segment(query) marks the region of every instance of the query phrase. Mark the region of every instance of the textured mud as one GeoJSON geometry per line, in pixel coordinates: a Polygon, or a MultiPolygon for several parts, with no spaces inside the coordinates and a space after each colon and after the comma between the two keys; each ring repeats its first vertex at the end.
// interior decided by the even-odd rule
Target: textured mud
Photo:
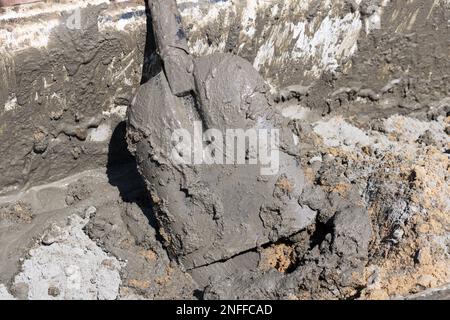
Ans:
{"type": "MultiPolygon", "coordinates": [[[[278,196],[281,203],[287,199],[311,213],[311,220],[286,231],[281,219],[289,210],[259,211],[268,199],[254,199],[249,195],[254,187],[243,184],[242,205],[235,199],[223,201],[227,206],[211,206],[222,193],[202,193],[207,182],[213,188],[225,186],[206,171],[192,172],[181,186],[179,172],[158,161],[138,159],[141,170],[149,179],[149,186],[156,185],[149,173],[165,178],[157,188],[168,193],[147,192],[134,163],[129,166],[109,166],[107,172],[90,172],[2,199],[0,210],[0,242],[9,244],[0,246],[0,298],[70,298],[75,271],[61,269],[57,276],[51,275],[51,268],[33,283],[24,280],[33,277],[40,267],[34,263],[43,262],[50,266],[49,257],[63,245],[71,249],[57,252],[58,268],[70,266],[78,259],[70,251],[80,250],[93,257],[87,262],[86,273],[77,278],[83,289],[89,290],[80,298],[139,299],[180,298],[218,299],[227,298],[324,299],[447,298],[450,279],[450,225],[449,152],[450,148],[449,25],[449,1],[346,1],[346,10],[361,17],[362,28],[358,37],[357,49],[348,60],[339,61],[339,66],[322,73],[319,79],[302,75],[293,82],[294,77],[280,69],[278,77],[262,71],[264,78],[278,79],[290,86],[276,86],[272,97],[267,90],[258,90],[258,108],[267,108],[283,115],[275,117],[293,140],[287,143],[289,159],[295,159],[298,164],[295,171],[288,170],[282,178],[263,183],[271,186],[270,202],[278,196]],[[231,252],[224,251],[214,231],[238,223],[238,214],[255,223],[262,237],[260,242],[238,243],[231,252]],[[201,235],[216,241],[210,255],[192,256],[198,246],[191,224],[197,228],[200,219],[205,230],[201,235]],[[183,212],[193,218],[176,231],[166,212],[183,212]],[[64,234],[75,226],[66,220],[77,222],[72,237],[64,234]],[[380,27],[373,28],[378,12],[381,19],[380,27]],[[265,226],[273,227],[273,232],[265,233],[265,226]],[[173,233],[186,237],[171,239],[173,233]],[[84,240],[74,243],[73,236],[84,240]],[[257,211],[259,221],[252,220],[257,211]],[[202,207],[200,213],[191,208],[202,207]]],[[[173,100],[172,90],[160,74],[145,83],[136,100],[151,98],[157,108],[170,101],[174,110],[162,109],[221,128],[220,120],[206,102],[173,100]],[[148,89],[156,87],[166,95],[157,97],[148,89]]],[[[146,118],[130,119],[148,125],[147,132],[137,132],[130,145],[143,141],[140,147],[162,146],[165,135],[159,129],[167,114],[142,112],[146,118]]],[[[122,126],[117,151],[126,155],[125,132],[122,126]]],[[[324,10],[320,5],[307,8],[312,20],[324,10]]],[[[236,118],[235,123],[246,128],[255,124],[236,118]]],[[[238,52],[231,33],[226,46],[238,52]]],[[[214,47],[214,35],[224,34],[213,28],[208,34],[214,47]]],[[[35,143],[38,152],[44,148],[45,143],[35,143]]],[[[192,33],[191,42],[202,35],[192,33]]],[[[233,60],[230,64],[246,64],[240,60],[233,60]]],[[[229,55],[221,55],[220,61],[227,61],[229,55]]],[[[219,74],[227,77],[226,69],[219,74]]]]}
{"type": "MultiPolygon", "coordinates": [[[[2,247],[2,253],[10,257],[10,263],[2,259],[2,280],[8,289],[1,297],[32,298],[61,298],[71,296],[67,288],[74,274],[69,271],[51,274],[53,268],[45,268],[42,281],[27,283],[20,280],[31,278],[36,271],[34,261],[47,261],[55,251],[56,255],[46,266],[70,266],[94,253],[98,258],[89,259],[87,271],[110,265],[102,260],[111,261],[113,278],[120,274],[120,283],[105,296],[100,293],[104,285],[115,283],[100,277],[101,273],[82,275],[81,288],[96,287],[81,298],[153,299],[158,298],[214,298],[367,299],[407,297],[422,298],[417,294],[427,289],[436,288],[425,296],[445,297],[445,284],[449,282],[449,200],[448,145],[448,116],[424,121],[412,117],[395,115],[377,122],[377,129],[364,129],[339,116],[320,117],[318,121],[300,119],[290,120],[293,130],[298,134],[303,147],[299,152],[299,160],[305,176],[305,187],[299,199],[300,203],[318,213],[312,224],[293,235],[260,245],[227,259],[186,271],[184,267],[168,257],[164,245],[163,230],[157,226],[146,190],[133,166],[121,168],[119,172],[97,173],[41,188],[39,194],[59,194],[58,201],[48,202],[61,207],[49,212],[36,210],[34,191],[13,205],[5,207],[2,212],[2,237],[16,237],[24,251],[2,247]],[[73,213],[78,217],[71,221],[85,221],[73,235],[68,237],[66,221],[73,213]],[[16,230],[24,230],[34,224],[34,237],[26,244],[16,230]],[[32,289],[46,291],[43,295],[32,296],[32,289]],[[424,142],[423,136],[433,136],[433,142],[424,142]],[[72,236],[87,240],[73,242],[72,236]],[[47,223],[37,224],[43,215],[47,223]],[[54,224],[47,222],[59,217],[54,224]]],[[[278,106],[301,118],[306,111],[294,101],[278,106]]]]}
{"type": "MultiPolygon", "coordinates": [[[[154,223],[150,214],[150,206],[145,190],[134,165],[110,172],[91,171],[69,180],[60,181],[53,184],[30,189],[22,198],[36,214],[30,221],[19,221],[9,222],[8,227],[1,228],[2,242],[10,245],[1,247],[2,262],[0,266],[2,273],[1,283],[8,285],[8,290],[1,286],[1,298],[8,298],[8,292],[18,299],[156,299],[191,298],[195,287],[190,276],[181,271],[168,257],[157,238],[157,233],[153,227],[154,223]],[[35,201],[42,198],[42,194],[53,194],[52,208],[35,201]]],[[[5,214],[14,212],[4,209],[5,214]]]]}
{"type": "MultiPolygon", "coordinates": [[[[145,9],[141,1],[116,2],[107,0],[77,1],[82,4],[80,29],[69,29],[67,23],[73,13],[73,2],[65,0],[46,8],[46,3],[35,3],[36,10],[30,17],[18,7],[0,11],[0,38],[2,42],[0,60],[0,104],[5,106],[0,112],[0,144],[4,146],[0,165],[4,173],[0,178],[0,194],[17,192],[28,187],[61,179],[88,169],[100,168],[108,164],[110,140],[114,144],[114,133],[141,81],[150,79],[155,73],[155,42],[145,36],[152,31],[145,18],[145,9]]],[[[326,112],[339,106],[343,99],[375,100],[383,90],[409,90],[405,100],[400,93],[383,95],[380,105],[395,112],[404,112],[405,106],[417,109],[434,101],[436,96],[446,96],[448,60],[448,1],[399,0],[395,1],[286,1],[201,1],[178,0],[191,52],[198,56],[221,52],[232,52],[248,60],[274,89],[287,86],[301,94],[322,76],[322,81],[310,92],[308,106],[321,108],[326,112]],[[331,87],[328,80],[333,77],[341,79],[331,87]]],[[[366,112],[375,113],[380,109],[373,102],[366,112]]],[[[359,101],[355,108],[363,108],[367,103],[359,101]]]]}
{"type": "Polygon", "coordinates": [[[293,133],[286,130],[276,135],[269,130],[287,127],[287,123],[273,105],[268,88],[263,79],[249,62],[233,54],[216,54],[195,58],[190,55],[184,30],[175,0],[162,2],[155,1],[150,6],[158,54],[162,62],[162,71],[142,86],[128,111],[127,134],[129,148],[136,157],[139,170],[145,180],[153,201],[155,214],[172,257],[180,262],[188,270],[222,261],[254,248],[301,231],[313,222],[316,212],[297,203],[304,184],[304,177],[297,160],[290,152],[295,144],[293,133]],[[230,130],[252,131],[259,141],[247,142],[245,137],[229,136],[230,130]],[[187,135],[172,136],[178,130],[183,130],[187,135]],[[261,137],[262,129],[266,130],[265,143],[261,137]],[[235,149],[235,139],[241,140],[241,144],[235,149]],[[273,154],[276,148],[282,149],[281,153],[273,154]],[[264,164],[263,157],[271,161],[264,164]],[[172,151],[175,142],[176,151],[172,151]]]}
{"type": "MultiPolygon", "coordinates": [[[[2,31],[11,30],[6,38],[17,39],[11,43],[2,43],[0,64],[2,83],[0,87],[0,103],[6,107],[0,111],[0,143],[2,147],[0,194],[14,193],[32,186],[55,181],[82,171],[107,166],[110,156],[109,145],[114,143],[114,132],[121,121],[135,89],[139,84],[145,48],[145,24],[139,24],[135,33],[109,28],[106,22],[115,18],[114,7],[120,9],[120,5],[111,6],[99,5],[80,9],[80,29],[69,29],[67,22],[73,11],[38,16],[53,28],[45,41],[46,47],[40,48],[31,45],[20,47],[22,37],[13,35],[13,31],[23,25],[33,28],[41,27],[31,16],[19,21],[4,19],[0,21],[2,31]]],[[[131,11],[129,15],[139,17],[139,12],[131,11]]],[[[25,29],[25,35],[31,32],[25,29]]]]}
{"type": "MultiPolygon", "coordinates": [[[[297,200],[302,190],[304,177],[295,157],[284,151],[279,155],[281,167],[277,175],[261,175],[261,165],[222,165],[223,159],[211,159],[216,165],[201,166],[177,164],[172,157],[171,150],[172,145],[170,133],[177,129],[186,129],[194,136],[194,121],[199,121],[205,130],[212,129],[216,130],[262,128],[271,129],[287,125],[270,108],[263,81],[246,61],[231,55],[217,55],[195,61],[195,83],[202,83],[206,91],[199,96],[198,106],[190,96],[183,100],[173,97],[164,74],[160,74],[141,87],[129,115],[129,137],[130,147],[136,155],[140,171],[148,183],[158,221],[163,229],[167,247],[189,269],[226,259],[242,252],[300,231],[314,221],[315,212],[300,205],[297,200]],[[221,105],[221,101],[230,101],[229,105],[221,105]],[[221,76],[212,77],[213,72],[221,76]],[[236,237],[245,233],[247,237],[236,237]]],[[[282,148],[287,151],[294,142],[292,133],[282,135],[282,148]]],[[[220,147],[217,142],[223,138],[218,136],[206,138],[212,141],[211,151],[220,147]]]]}

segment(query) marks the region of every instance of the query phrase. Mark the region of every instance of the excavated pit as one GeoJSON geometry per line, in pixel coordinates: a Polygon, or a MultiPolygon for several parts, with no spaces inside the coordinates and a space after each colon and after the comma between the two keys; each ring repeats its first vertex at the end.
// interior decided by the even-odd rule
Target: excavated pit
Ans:
{"type": "MultiPolygon", "coordinates": [[[[261,76],[272,85],[271,90],[264,90],[254,103],[277,114],[273,123],[281,127],[285,136],[281,153],[296,164],[263,183],[260,189],[246,182],[239,188],[230,187],[240,176],[256,177],[257,173],[243,169],[220,166],[190,172],[190,167],[175,171],[189,178],[182,187],[172,168],[147,159],[144,155],[155,155],[155,145],[171,147],[171,142],[149,141],[148,137],[161,136],[167,100],[172,99],[171,91],[161,78],[155,57],[148,54],[156,48],[150,36],[141,48],[146,57],[142,78],[134,81],[134,92],[142,84],[132,108],[137,105],[147,111],[128,119],[128,135],[124,118],[105,119],[83,102],[74,120],[66,115],[74,113],[71,108],[63,112],[62,120],[39,120],[37,129],[30,125],[21,140],[21,147],[30,149],[22,164],[18,154],[1,180],[0,217],[0,298],[37,299],[321,299],[448,298],[450,278],[449,160],[450,140],[449,33],[450,3],[446,1],[337,1],[328,19],[334,28],[346,28],[342,21],[356,17],[352,25],[363,24],[356,37],[357,45],[345,59],[330,60],[339,44],[323,50],[324,56],[302,56],[302,62],[282,63],[280,57],[291,48],[288,42],[273,43],[272,60],[266,57],[270,42],[259,52],[251,51],[262,43],[238,50],[239,36],[249,30],[226,29],[226,20],[210,27],[189,25],[190,3],[180,1],[191,49],[205,34],[212,49],[236,53],[259,67],[261,76]],[[284,206],[290,201],[308,218],[295,224],[284,206]],[[235,236],[221,237],[217,224],[225,230],[246,234],[236,244],[228,245],[235,236]],[[103,128],[112,131],[106,145],[97,144],[89,137],[101,135],[103,128]],[[167,96],[153,96],[148,88],[156,83],[167,96]],[[212,178],[216,173],[228,171],[229,181],[212,178]],[[250,232],[238,229],[244,223],[256,227],[250,232]],[[142,148],[136,158],[127,149],[142,148]],[[52,163],[53,174],[47,174],[46,163],[52,163]],[[167,177],[161,193],[159,177],[167,177]],[[162,199],[170,210],[161,212],[162,199]],[[266,195],[260,198],[251,196],[252,192],[266,195]],[[222,202],[221,210],[209,209],[222,202]],[[225,46],[219,45],[226,32],[225,46]],[[184,213],[193,218],[185,223],[184,213]],[[323,64],[338,65],[330,69],[323,64]]],[[[293,22],[322,21],[325,8],[311,2],[304,10],[287,3],[261,8],[254,19],[254,39],[265,39],[263,21],[268,15],[276,14],[281,27],[293,22]]],[[[183,119],[200,120],[205,128],[252,127],[255,123],[240,123],[240,116],[221,123],[214,109],[226,94],[217,89],[213,96],[220,96],[213,104],[191,100],[169,104],[183,119]]],[[[1,113],[1,123],[27,115],[24,80],[20,80],[19,100],[21,106],[1,113]]],[[[92,61],[102,67],[108,51],[107,45],[91,60],[71,61],[83,69],[69,76],[77,83],[83,83],[83,73],[92,61]]],[[[10,162],[5,160],[17,148],[12,139],[1,131],[0,142],[5,149],[0,168],[7,170],[10,162]]],[[[293,43],[320,41],[328,22],[323,22],[312,38],[300,30],[293,43]]],[[[31,64],[44,54],[33,49],[22,66],[17,59],[21,72],[43,70],[31,64]]],[[[61,50],[56,41],[75,36],[60,26],[49,43],[50,51],[61,50]]],[[[56,111],[52,100],[38,105],[45,114],[56,111]]],[[[100,7],[85,8],[94,21],[99,17],[100,7]]],[[[230,14],[225,0],[222,11],[238,20],[241,8],[230,14]]],[[[97,30],[94,34],[98,43],[107,43],[103,35],[97,30]]],[[[113,54],[119,54],[121,39],[113,42],[113,54]]],[[[225,67],[219,74],[230,81],[231,76],[225,67]]],[[[131,105],[133,94],[119,102],[131,105]]],[[[131,69],[141,70],[143,64],[135,62],[131,69]]],[[[199,56],[211,53],[199,46],[199,56]]],[[[219,61],[230,59],[231,55],[219,55],[219,61]]],[[[148,34],[151,30],[144,23],[142,30],[148,34]]],[[[64,62],[64,57],[58,56],[58,64],[64,62]]],[[[89,99],[93,93],[86,92],[84,98],[89,99]]],[[[88,31],[78,40],[86,39],[88,31]]]]}

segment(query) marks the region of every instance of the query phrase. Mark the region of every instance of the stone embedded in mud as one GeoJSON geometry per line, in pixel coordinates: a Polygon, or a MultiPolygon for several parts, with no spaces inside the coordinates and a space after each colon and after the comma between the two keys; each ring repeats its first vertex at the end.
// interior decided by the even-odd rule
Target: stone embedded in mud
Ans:
{"type": "Polygon", "coordinates": [[[54,286],[50,286],[48,289],[48,295],[54,297],[56,297],[60,295],[60,290],[59,288],[54,286]]]}
{"type": "MultiPolygon", "coordinates": [[[[162,235],[170,252],[188,269],[210,264],[216,261],[223,260],[258,246],[298,232],[314,222],[315,212],[299,204],[298,199],[304,186],[304,177],[296,157],[285,151],[295,145],[292,132],[286,129],[287,121],[272,107],[265,82],[247,61],[231,54],[220,54],[196,59],[194,74],[197,95],[180,98],[173,96],[164,73],[159,74],[141,87],[128,114],[128,136],[129,148],[136,156],[140,173],[146,180],[155,204],[157,218],[162,228],[162,235]],[[279,130],[280,134],[279,153],[274,161],[279,161],[279,171],[272,175],[262,175],[263,164],[224,164],[223,158],[211,165],[187,163],[183,165],[173,160],[172,151],[173,146],[172,135],[178,129],[184,129],[202,149],[205,143],[213,144],[216,150],[222,151],[218,146],[229,129],[279,130]],[[213,137],[201,137],[204,132],[200,130],[200,141],[196,141],[196,123],[201,123],[202,130],[214,129],[213,137]],[[280,179],[284,179],[284,184],[280,184],[280,179]],[[281,185],[286,189],[280,192],[281,185]]],[[[244,141],[245,154],[251,158],[255,152],[244,141]]]]}
{"type": "Polygon", "coordinates": [[[33,135],[34,139],[34,143],[33,150],[36,153],[40,154],[45,152],[47,148],[49,143],[48,134],[44,128],[39,128],[39,129],[35,131],[33,135]]]}

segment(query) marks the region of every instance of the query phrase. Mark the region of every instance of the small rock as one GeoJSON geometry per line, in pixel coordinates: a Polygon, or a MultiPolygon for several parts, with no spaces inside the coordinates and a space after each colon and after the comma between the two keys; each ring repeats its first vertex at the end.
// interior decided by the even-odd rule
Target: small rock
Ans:
{"type": "Polygon", "coordinates": [[[50,286],[48,289],[48,295],[51,296],[56,297],[60,295],[60,290],[59,288],[54,286],[50,286]]]}
{"type": "Polygon", "coordinates": [[[50,115],[50,119],[55,121],[60,120],[63,115],[64,111],[62,110],[58,110],[56,111],[51,111],[50,115]]]}
{"type": "Polygon", "coordinates": [[[392,238],[394,239],[392,239],[394,243],[398,243],[402,238],[404,234],[404,233],[403,229],[399,228],[397,228],[397,230],[396,228],[392,234],[392,238]]]}
{"type": "Polygon", "coordinates": [[[320,156],[316,156],[312,158],[309,160],[310,165],[311,164],[315,162],[322,162],[322,157],[320,156]]]}
{"type": "Polygon", "coordinates": [[[420,135],[416,142],[420,144],[423,144],[428,146],[431,145],[435,145],[437,144],[433,136],[433,134],[430,130],[426,130],[421,136],[420,135]]]}
{"type": "Polygon", "coordinates": [[[87,208],[84,213],[85,213],[84,219],[85,217],[85,219],[89,219],[91,218],[95,215],[97,211],[96,207],[92,206],[91,206],[87,208]]]}
{"type": "Polygon", "coordinates": [[[114,262],[114,260],[110,259],[104,259],[101,263],[101,265],[105,267],[110,270],[116,270],[116,266],[114,262]]]}
{"type": "Polygon", "coordinates": [[[73,196],[69,195],[68,195],[65,200],[65,201],[68,206],[72,206],[70,205],[74,204],[75,200],[73,196]]]}
{"type": "Polygon", "coordinates": [[[44,128],[39,128],[38,130],[34,132],[33,136],[34,140],[33,151],[38,154],[44,153],[45,152],[47,148],[49,143],[48,139],[48,135],[44,128]]]}
{"type": "Polygon", "coordinates": [[[74,160],[77,160],[80,156],[82,153],[82,151],[80,147],[77,146],[73,148],[71,152],[72,155],[74,160]]]}
{"type": "Polygon", "coordinates": [[[56,224],[52,224],[51,226],[46,232],[43,237],[42,242],[44,245],[50,245],[56,242],[59,242],[65,239],[66,235],[63,229],[57,225],[56,224]]]}
{"type": "Polygon", "coordinates": [[[331,154],[325,154],[322,159],[323,159],[324,162],[329,162],[334,160],[336,158],[331,154]]]}

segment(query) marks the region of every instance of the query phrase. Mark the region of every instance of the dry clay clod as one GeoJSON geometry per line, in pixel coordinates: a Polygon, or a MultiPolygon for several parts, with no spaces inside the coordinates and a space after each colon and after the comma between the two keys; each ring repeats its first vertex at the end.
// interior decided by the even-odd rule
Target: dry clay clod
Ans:
{"type": "MultiPolygon", "coordinates": [[[[314,222],[316,213],[307,207],[302,207],[298,202],[304,183],[304,177],[299,164],[291,149],[294,145],[293,134],[283,119],[271,106],[265,82],[248,61],[230,54],[220,54],[194,59],[193,77],[195,88],[191,93],[180,96],[178,91],[174,92],[171,78],[177,66],[164,59],[165,54],[161,55],[164,65],[164,70],[140,88],[132,106],[128,112],[128,138],[129,148],[136,156],[140,173],[144,177],[155,205],[155,212],[169,252],[181,262],[187,270],[229,258],[245,251],[296,233],[314,222]],[[180,164],[174,161],[172,154],[173,142],[171,138],[176,129],[186,129],[195,141],[195,123],[201,123],[202,130],[214,129],[222,133],[224,140],[228,129],[268,129],[279,129],[279,169],[275,174],[262,175],[262,164],[180,164]]],[[[155,10],[151,14],[159,21],[173,21],[177,24],[177,19],[162,18],[164,14],[174,14],[172,9],[169,13],[155,10]]],[[[219,141],[206,136],[206,141],[200,141],[201,147],[219,141]]],[[[246,145],[246,154],[251,156],[254,151],[246,145]]],[[[156,34],[157,41],[171,41],[156,34]]],[[[160,43],[158,47],[172,48],[170,45],[160,43]]],[[[156,28],[155,33],[164,31],[156,28]]],[[[169,30],[177,29],[172,26],[169,30]]]]}

